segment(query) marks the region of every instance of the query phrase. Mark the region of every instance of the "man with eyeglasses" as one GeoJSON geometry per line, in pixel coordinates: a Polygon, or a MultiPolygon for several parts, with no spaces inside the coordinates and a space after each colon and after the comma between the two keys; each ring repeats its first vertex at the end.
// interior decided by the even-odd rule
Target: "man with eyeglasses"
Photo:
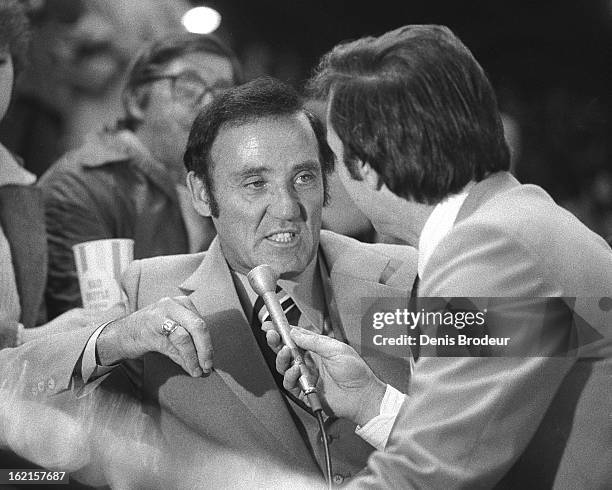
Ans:
{"type": "Polygon", "coordinates": [[[182,157],[192,123],[200,109],[211,101],[216,94],[240,82],[241,74],[236,56],[214,36],[182,33],[156,41],[143,48],[132,64],[122,96],[124,115],[115,128],[89,135],[83,146],[64,155],[40,180],[45,200],[47,229],[49,236],[49,273],[47,289],[47,301],[51,318],[81,303],[81,299],[72,248],[76,243],[109,238],[130,238],[134,240],[134,259],[206,250],[215,234],[211,219],[199,216],[193,209],[185,183],[185,173],[182,157]]]}

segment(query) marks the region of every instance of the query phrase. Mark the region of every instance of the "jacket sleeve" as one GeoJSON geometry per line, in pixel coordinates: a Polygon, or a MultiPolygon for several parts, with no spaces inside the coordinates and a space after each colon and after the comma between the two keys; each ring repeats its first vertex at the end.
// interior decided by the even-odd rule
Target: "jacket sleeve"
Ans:
{"type": "Polygon", "coordinates": [[[72,247],[77,243],[114,237],[112,219],[105,212],[104,198],[95,188],[95,182],[84,174],[72,169],[67,170],[63,167],[59,167],[43,178],[39,184],[43,192],[45,207],[45,217],[48,239],[49,268],[46,295],[49,318],[53,318],[66,311],[82,304],[75,263],[72,247]]]}
{"type": "MultiPolygon", "coordinates": [[[[409,396],[398,415],[385,452],[377,452],[369,461],[369,475],[354,482],[357,488],[491,488],[502,478],[524,450],[535,433],[564,377],[572,366],[574,359],[548,356],[542,350],[542,356],[528,355],[512,357],[447,357],[423,356],[417,362],[411,383],[409,396]]],[[[434,263],[427,264],[419,296],[436,297],[488,297],[535,298],[553,295],[539,259],[520,243],[494,229],[474,231],[466,229],[463,236],[455,234],[456,243],[461,243],[460,248],[454,244],[441,245],[434,263]]],[[[531,324],[527,323],[525,331],[536,336],[541,325],[538,316],[534,316],[531,324]]]]}

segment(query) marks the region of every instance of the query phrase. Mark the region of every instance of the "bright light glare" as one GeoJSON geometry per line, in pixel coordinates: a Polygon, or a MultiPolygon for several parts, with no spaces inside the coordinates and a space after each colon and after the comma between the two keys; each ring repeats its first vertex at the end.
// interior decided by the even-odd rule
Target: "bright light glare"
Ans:
{"type": "Polygon", "coordinates": [[[182,23],[189,32],[200,34],[207,34],[211,33],[217,29],[221,22],[221,15],[215,10],[211,8],[202,6],[191,9],[185,13],[182,19],[182,23]]]}

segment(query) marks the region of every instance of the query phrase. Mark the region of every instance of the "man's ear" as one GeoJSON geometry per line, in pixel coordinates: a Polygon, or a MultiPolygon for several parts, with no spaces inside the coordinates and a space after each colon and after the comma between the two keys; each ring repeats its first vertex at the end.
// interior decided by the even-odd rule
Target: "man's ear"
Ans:
{"type": "Polygon", "coordinates": [[[379,174],[371,167],[369,163],[358,160],[357,163],[357,169],[366,185],[373,190],[379,190],[381,181],[379,174]]]}
{"type": "Polygon", "coordinates": [[[186,178],[186,182],[192,199],[193,206],[200,215],[206,217],[211,217],[211,213],[208,193],[204,182],[198,177],[197,177],[193,171],[189,171],[186,178]]]}

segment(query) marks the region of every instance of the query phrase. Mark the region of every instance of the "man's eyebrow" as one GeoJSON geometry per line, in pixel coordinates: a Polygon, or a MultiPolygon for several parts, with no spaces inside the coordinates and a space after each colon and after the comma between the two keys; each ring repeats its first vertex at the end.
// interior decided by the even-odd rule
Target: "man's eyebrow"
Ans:
{"type": "Polygon", "coordinates": [[[297,164],[294,168],[294,170],[300,172],[298,171],[313,170],[320,171],[321,169],[321,165],[319,161],[317,160],[310,160],[297,164]]]}
{"type": "Polygon", "coordinates": [[[258,175],[271,172],[272,169],[270,167],[263,165],[259,166],[250,166],[239,170],[234,173],[234,177],[235,176],[239,178],[243,178],[251,176],[258,175]]]}
{"type": "MultiPolygon", "coordinates": [[[[239,170],[232,174],[237,178],[243,178],[260,175],[273,172],[273,170],[271,167],[264,165],[257,166],[250,166],[239,170]]],[[[309,161],[302,162],[294,166],[292,170],[297,173],[303,171],[321,171],[321,166],[319,162],[315,160],[307,160],[309,161]]]]}

